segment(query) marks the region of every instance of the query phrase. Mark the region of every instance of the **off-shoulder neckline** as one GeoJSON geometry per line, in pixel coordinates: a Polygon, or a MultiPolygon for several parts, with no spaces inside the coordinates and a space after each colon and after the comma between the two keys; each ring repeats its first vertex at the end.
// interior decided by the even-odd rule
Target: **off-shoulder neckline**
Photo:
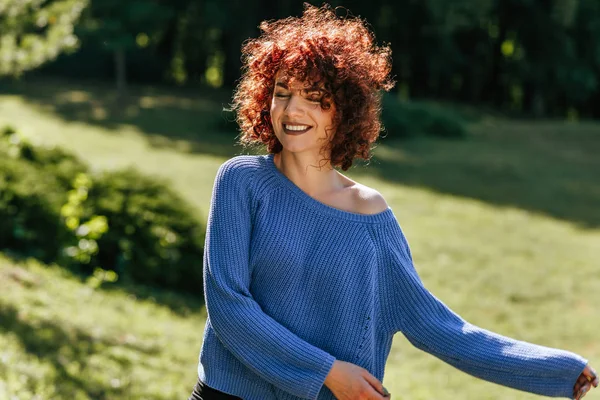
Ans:
{"type": "Polygon", "coordinates": [[[392,208],[389,205],[386,210],[373,214],[361,214],[343,210],[333,207],[313,198],[306,193],[292,181],[278,168],[274,162],[274,153],[270,153],[262,156],[266,161],[269,170],[276,178],[280,183],[295,195],[308,206],[316,211],[342,219],[358,222],[375,223],[388,221],[395,218],[392,208]]]}

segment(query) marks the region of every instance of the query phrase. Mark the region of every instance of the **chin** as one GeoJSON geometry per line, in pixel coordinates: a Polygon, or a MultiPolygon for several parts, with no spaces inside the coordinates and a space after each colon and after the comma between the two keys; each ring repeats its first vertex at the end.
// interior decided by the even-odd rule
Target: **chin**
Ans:
{"type": "Polygon", "coordinates": [[[302,153],[310,150],[310,147],[302,146],[291,146],[286,144],[282,144],[285,151],[291,153],[302,153]]]}
{"type": "Polygon", "coordinates": [[[306,141],[295,138],[287,139],[279,140],[282,145],[287,151],[291,151],[296,152],[308,150],[316,146],[316,143],[307,143],[306,141]]]}

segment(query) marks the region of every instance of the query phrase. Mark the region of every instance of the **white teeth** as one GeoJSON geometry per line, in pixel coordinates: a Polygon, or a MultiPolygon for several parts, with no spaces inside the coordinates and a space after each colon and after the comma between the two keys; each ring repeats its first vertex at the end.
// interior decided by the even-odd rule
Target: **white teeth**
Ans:
{"type": "Polygon", "coordinates": [[[307,129],[311,127],[303,125],[289,125],[285,124],[284,127],[289,130],[296,131],[302,131],[307,129]]]}

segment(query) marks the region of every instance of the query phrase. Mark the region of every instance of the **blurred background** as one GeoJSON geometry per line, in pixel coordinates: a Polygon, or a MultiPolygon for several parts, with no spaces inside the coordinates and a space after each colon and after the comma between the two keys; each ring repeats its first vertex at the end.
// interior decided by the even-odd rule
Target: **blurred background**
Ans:
{"type": "MultiPolygon", "coordinates": [[[[235,155],[266,153],[236,146],[237,126],[227,108],[240,71],[240,48],[245,39],[258,36],[260,21],[302,15],[301,0],[0,0],[0,399],[186,399],[193,388],[206,315],[202,296],[202,259],[207,212],[218,165],[235,155]]],[[[344,174],[383,193],[409,239],[417,269],[428,289],[469,322],[506,336],[582,354],[597,370],[600,362],[600,265],[600,2],[594,0],[373,0],[329,2],[341,16],[348,13],[367,19],[379,43],[391,44],[396,88],[384,95],[382,119],[385,126],[370,162],[359,161],[344,174]]],[[[384,383],[394,398],[534,399],[540,397],[478,380],[415,348],[398,332],[388,361],[384,383]]],[[[587,398],[600,398],[594,390],[587,398]]]]}

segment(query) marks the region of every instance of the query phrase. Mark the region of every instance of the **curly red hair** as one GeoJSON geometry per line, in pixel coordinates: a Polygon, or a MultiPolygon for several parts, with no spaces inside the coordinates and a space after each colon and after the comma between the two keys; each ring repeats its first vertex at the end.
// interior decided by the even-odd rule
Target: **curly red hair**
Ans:
{"type": "Polygon", "coordinates": [[[281,69],[298,80],[312,84],[322,84],[328,93],[321,102],[321,108],[326,109],[330,100],[336,105],[333,120],[335,133],[327,147],[332,166],[339,166],[344,171],[350,168],[355,157],[370,159],[371,144],[377,139],[382,128],[380,119],[381,107],[381,90],[390,90],[396,83],[390,78],[391,64],[391,50],[389,46],[377,46],[373,34],[359,17],[338,17],[330,5],[324,4],[320,9],[305,2],[303,16],[263,22],[259,25],[262,32],[259,38],[247,40],[242,46],[243,74],[233,96],[232,109],[236,111],[236,118],[241,130],[240,144],[248,146],[265,144],[269,153],[278,153],[283,149],[273,130],[269,113],[276,72],[281,69]]]}

